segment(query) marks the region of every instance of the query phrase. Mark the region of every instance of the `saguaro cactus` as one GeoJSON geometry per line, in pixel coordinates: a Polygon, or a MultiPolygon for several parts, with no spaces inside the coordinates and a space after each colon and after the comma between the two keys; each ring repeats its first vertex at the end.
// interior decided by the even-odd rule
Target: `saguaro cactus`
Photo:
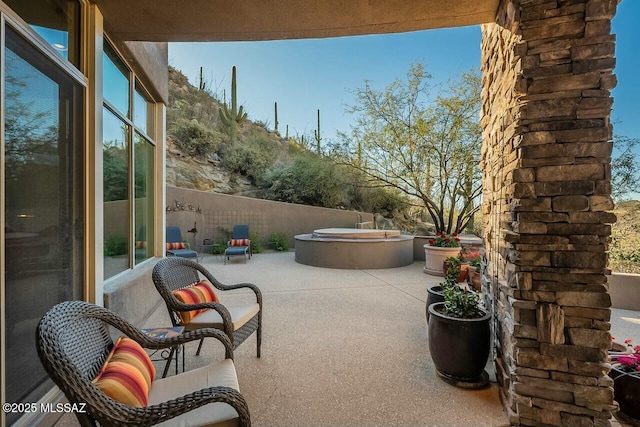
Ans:
{"type": "Polygon", "coordinates": [[[277,135],[278,132],[278,113],[277,102],[274,102],[275,123],[275,128],[274,130],[277,135]]]}
{"type": "Polygon", "coordinates": [[[229,134],[231,143],[235,143],[237,136],[237,126],[246,120],[247,116],[247,112],[243,112],[243,106],[237,107],[236,80],[236,67],[233,65],[232,70],[231,97],[231,110],[225,101],[222,108],[219,108],[219,115],[223,124],[229,128],[229,134]]]}
{"type": "Polygon", "coordinates": [[[320,124],[320,111],[318,108],[317,113],[317,130],[314,130],[314,134],[316,142],[317,153],[321,155],[321,145],[320,124]]]}

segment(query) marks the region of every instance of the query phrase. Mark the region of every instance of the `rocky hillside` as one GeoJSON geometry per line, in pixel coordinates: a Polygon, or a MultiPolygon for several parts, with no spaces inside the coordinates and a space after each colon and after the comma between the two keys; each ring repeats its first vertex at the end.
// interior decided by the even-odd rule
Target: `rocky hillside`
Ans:
{"type": "Polygon", "coordinates": [[[618,203],[614,211],[617,217],[617,221],[612,227],[612,234],[610,247],[609,268],[616,272],[636,273],[640,273],[640,201],[635,200],[618,203]]]}
{"type": "MultiPolygon", "coordinates": [[[[169,74],[169,104],[167,108],[167,183],[178,187],[238,195],[254,196],[258,193],[255,176],[242,172],[248,172],[233,167],[247,160],[246,155],[235,147],[231,146],[227,133],[220,122],[218,110],[222,105],[209,91],[194,87],[180,71],[170,67],[169,74]],[[184,149],[187,139],[194,140],[193,144],[209,145],[211,150],[203,155],[194,155],[184,149]],[[225,157],[234,158],[235,162],[229,162],[225,157]],[[197,135],[198,131],[205,135],[197,135]]],[[[248,119],[239,127],[238,142],[249,147],[258,143],[264,151],[277,155],[287,150],[289,143],[273,132],[268,131],[264,125],[248,119]]]]}

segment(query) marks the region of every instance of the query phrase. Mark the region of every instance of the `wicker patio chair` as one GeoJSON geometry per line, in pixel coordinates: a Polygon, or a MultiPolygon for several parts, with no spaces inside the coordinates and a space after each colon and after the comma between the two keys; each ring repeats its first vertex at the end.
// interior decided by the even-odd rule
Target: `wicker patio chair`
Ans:
{"type": "MultiPolygon", "coordinates": [[[[223,284],[216,279],[202,265],[187,259],[175,257],[168,257],[159,261],[154,268],[152,276],[156,288],[165,302],[171,319],[174,326],[184,326],[186,331],[194,330],[200,328],[214,328],[223,330],[230,339],[234,349],[244,342],[255,330],[257,341],[257,357],[261,356],[262,320],[262,295],[260,290],[255,284],[245,283],[229,285],[223,284]],[[236,289],[249,288],[255,293],[256,303],[226,308],[222,303],[214,303],[184,304],[174,296],[173,291],[192,285],[200,281],[200,276],[204,276],[217,290],[226,291],[236,289]],[[183,324],[178,312],[209,309],[197,315],[187,324],[183,324]]],[[[196,354],[199,355],[202,345],[201,341],[196,354]]]]}
{"type": "Polygon", "coordinates": [[[81,426],[148,426],[168,421],[167,425],[233,425],[250,426],[250,417],[246,402],[238,390],[231,343],[222,332],[212,329],[203,329],[186,333],[176,337],[163,339],[150,337],[105,308],[79,301],[68,301],[56,305],[46,313],[39,323],[36,333],[36,345],[39,357],[46,371],[72,404],[86,404],[84,413],[76,413],[81,426]],[[149,394],[149,407],[130,407],[109,397],[94,385],[92,381],[100,371],[114,344],[108,330],[109,326],[116,328],[145,348],[152,349],[164,349],[207,337],[217,338],[225,346],[225,360],[164,379],[153,380],[149,394]]]}

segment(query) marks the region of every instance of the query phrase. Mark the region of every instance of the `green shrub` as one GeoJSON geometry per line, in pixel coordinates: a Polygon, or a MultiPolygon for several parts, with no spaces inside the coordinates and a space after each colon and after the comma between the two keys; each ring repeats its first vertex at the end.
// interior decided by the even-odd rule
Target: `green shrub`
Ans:
{"type": "Polygon", "coordinates": [[[262,177],[265,172],[274,159],[273,154],[265,147],[261,147],[252,143],[237,143],[225,148],[223,155],[223,163],[225,167],[231,171],[247,176],[255,181],[262,177]]]}
{"type": "Polygon", "coordinates": [[[254,232],[250,232],[249,236],[251,241],[251,249],[252,253],[262,253],[264,250],[264,246],[263,241],[259,236],[258,234],[254,232]]]}
{"type": "Polygon", "coordinates": [[[170,135],[174,138],[178,148],[187,154],[196,157],[201,157],[212,153],[216,150],[222,139],[220,134],[208,129],[196,120],[180,119],[171,126],[170,135]]]}
{"type": "Polygon", "coordinates": [[[127,253],[128,241],[127,237],[123,236],[113,236],[106,239],[104,243],[104,256],[113,256],[122,255],[127,253]]]}
{"type": "Polygon", "coordinates": [[[221,239],[218,239],[212,243],[217,244],[217,246],[213,246],[209,249],[209,253],[214,255],[218,255],[223,254],[227,246],[227,242],[221,239]]]}
{"type": "Polygon", "coordinates": [[[344,205],[347,199],[346,190],[348,183],[337,167],[329,160],[310,154],[297,155],[292,164],[273,170],[265,176],[264,184],[266,188],[265,195],[268,199],[294,203],[335,208],[344,205]]]}
{"type": "Polygon", "coordinates": [[[272,233],[270,237],[270,245],[274,250],[279,251],[286,251],[289,249],[286,236],[285,233],[272,233]]]}

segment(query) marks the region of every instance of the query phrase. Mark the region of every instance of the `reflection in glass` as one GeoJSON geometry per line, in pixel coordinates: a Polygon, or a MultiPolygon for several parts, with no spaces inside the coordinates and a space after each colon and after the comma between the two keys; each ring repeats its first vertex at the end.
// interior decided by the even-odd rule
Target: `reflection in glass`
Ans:
{"type": "Polygon", "coordinates": [[[77,67],[79,66],[80,14],[80,5],[78,0],[3,0],[7,5],[23,19],[63,57],[68,60],[77,67]]]}
{"type": "MultiPolygon", "coordinates": [[[[47,310],[57,303],[66,300],[82,299],[83,250],[82,183],[82,123],[75,121],[82,116],[82,88],[13,31],[7,28],[5,58],[5,219],[5,256],[6,269],[1,274],[5,274],[5,318],[0,320],[5,325],[6,349],[6,402],[35,402],[53,386],[41,365],[36,352],[34,336],[37,323],[47,310]]],[[[21,414],[7,414],[7,421],[10,425],[21,414]]]]}
{"type": "Polygon", "coordinates": [[[149,120],[150,116],[150,104],[141,93],[137,87],[134,93],[134,116],[133,121],[135,126],[140,129],[149,136],[151,127],[149,120]]]}
{"type": "Polygon", "coordinates": [[[129,268],[129,194],[129,153],[127,141],[130,128],[107,109],[103,107],[103,168],[104,200],[104,279],[108,278],[129,268]]]}
{"type": "Polygon", "coordinates": [[[128,70],[108,43],[104,42],[103,67],[103,97],[108,102],[124,116],[129,118],[129,72],[128,70]]]}
{"type": "Polygon", "coordinates": [[[154,173],[153,168],[154,146],[143,137],[136,132],[134,136],[134,155],[135,163],[134,167],[135,181],[135,225],[136,235],[135,258],[136,264],[152,256],[153,252],[153,231],[154,227],[153,212],[153,183],[154,173]]]}

